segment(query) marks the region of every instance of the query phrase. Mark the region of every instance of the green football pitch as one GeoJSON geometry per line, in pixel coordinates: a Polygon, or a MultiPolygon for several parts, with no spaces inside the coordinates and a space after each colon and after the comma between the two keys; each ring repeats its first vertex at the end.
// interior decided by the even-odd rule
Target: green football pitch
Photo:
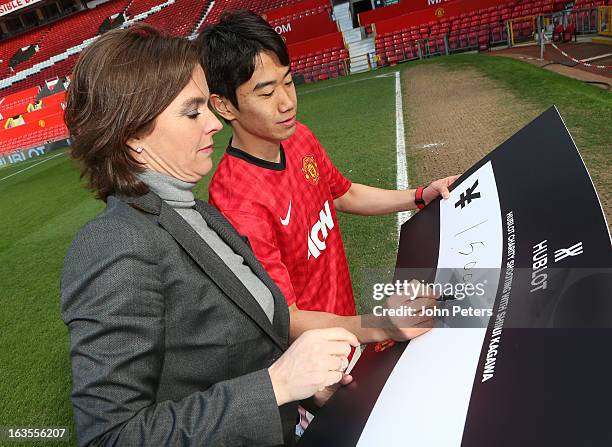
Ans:
{"type": "MultiPolygon", "coordinates": [[[[71,377],[68,347],[68,332],[59,315],[59,281],[64,255],[77,229],[103,209],[104,204],[94,199],[82,186],[76,166],[66,153],[57,151],[40,158],[16,165],[0,167],[0,376],[0,427],[35,427],[68,426],[74,443],[70,397],[71,377]]],[[[353,181],[384,188],[396,188],[396,139],[395,72],[418,64],[414,62],[351,77],[298,87],[299,103],[298,118],[314,131],[339,169],[353,181]]],[[[601,195],[612,192],[611,174],[612,170],[612,93],[509,59],[476,55],[461,55],[427,61],[423,64],[442,64],[450,70],[475,69],[498,82],[510,92],[542,110],[555,103],[575,138],[587,165],[596,168],[592,174],[601,195]]],[[[364,268],[391,268],[396,259],[396,216],[368,217],[340,215],[340,225],[349,261],[358,307],[362,312],[367,310],[361,298],[361,275],[364,268]]],[[[221,157],[230,134],[227,126],[215,139],[215,162],[221,157]]],[[[196,196],[206,200],[209,176],[196,187],[196,196]]],[[[409,165],[408,179],[419,178],[409,165]]],[[[406,135],[410,135],[411,123],[406,120],[406,135]]],[[[409,93],[404,106],[404,115],[410,104],[409,93]]],[[[408,153],[409,162],[415,156],[408,153]]]]}

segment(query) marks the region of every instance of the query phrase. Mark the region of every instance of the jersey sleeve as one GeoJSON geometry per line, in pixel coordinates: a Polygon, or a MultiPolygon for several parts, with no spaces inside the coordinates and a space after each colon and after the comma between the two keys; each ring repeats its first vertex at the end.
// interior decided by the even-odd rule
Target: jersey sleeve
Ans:
{"type": "Polygon", "coordinates": [[[312,134],[312,138],[315,140],[315,144],[319,153],[318,162],[320,162],[322,175],[324,175],[330,187],[330,189],[333,199],[337,199],[346,193],[350,189],[352,182],[343,175],[336,167],[327,155],[325,150],[316,137],[312,134]]]}
{"type": "Polygon", "coordinates": [[[297,301],[288,270],[284,263],[282,262],[281,255],[274,232],[274,229],[268,218],[237,210],[224,210],[220,209],[221,213],[225,216],[241,235],[246,236],[253,251],[256,257],[263,266],[271,278],[277,285],[285,297],[288,306],[292,305],[297,301]]]}

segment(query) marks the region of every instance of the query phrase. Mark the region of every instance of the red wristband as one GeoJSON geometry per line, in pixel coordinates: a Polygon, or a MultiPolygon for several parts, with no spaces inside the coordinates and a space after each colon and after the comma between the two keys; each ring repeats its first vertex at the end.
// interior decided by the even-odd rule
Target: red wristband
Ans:
{"type": "Polygon", "coordinates": [[[423,198],[423,192],[425,188],[423,186],[419,186],[416,190],[415,195],[415,203],[418,208],[421,209],[425,208],[426,204],[423,198]]]}

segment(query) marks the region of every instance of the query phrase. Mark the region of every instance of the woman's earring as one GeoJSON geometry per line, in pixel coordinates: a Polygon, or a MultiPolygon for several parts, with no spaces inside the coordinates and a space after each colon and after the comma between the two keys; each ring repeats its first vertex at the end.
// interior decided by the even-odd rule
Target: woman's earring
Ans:
{"type": "Polygon", "coordinates": [[[143,149],[142,147],[136,147],[135,151],[138,153],[142,153],[143,149]]]}

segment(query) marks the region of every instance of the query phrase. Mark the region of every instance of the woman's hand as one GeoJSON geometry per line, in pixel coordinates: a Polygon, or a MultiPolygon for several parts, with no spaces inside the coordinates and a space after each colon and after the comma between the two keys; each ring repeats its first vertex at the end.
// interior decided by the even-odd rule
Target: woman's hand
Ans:
{"type": "Polygon", "coordinates": [[[348,365],[348,356],[352,346],[357,347],[359,342],[354,334],[342,328],[331,328],[306,331],[292,343],[288,350],[268,369],[278,405],[307,398],[318,392],[322,392],[328,387],[340,382],[344,376],[343,371],[348,365]]]}

